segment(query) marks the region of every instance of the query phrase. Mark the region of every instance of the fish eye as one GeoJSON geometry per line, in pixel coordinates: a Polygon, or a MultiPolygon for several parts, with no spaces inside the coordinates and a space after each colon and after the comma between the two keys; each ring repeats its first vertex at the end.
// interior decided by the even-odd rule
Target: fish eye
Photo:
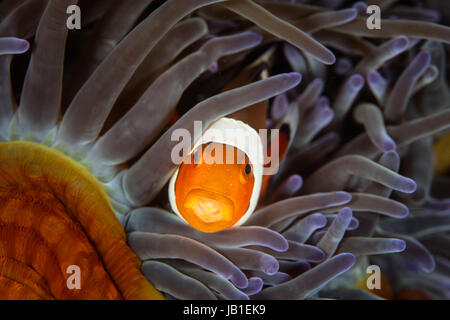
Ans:
{"type": "Polygon", "coordinates": [[[247,175],[251,173],[251,168],[250,164],[246,164],[245,168],[245,172],[247,175]]]}

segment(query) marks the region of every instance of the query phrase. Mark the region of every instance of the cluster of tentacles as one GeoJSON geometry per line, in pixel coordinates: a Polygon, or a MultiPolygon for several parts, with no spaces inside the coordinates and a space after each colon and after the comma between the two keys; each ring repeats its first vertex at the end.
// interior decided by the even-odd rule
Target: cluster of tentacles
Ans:
{"type": "MultiPolygon", "coordinates": [[[[3,0],[0,7],[0,136],[6,145],[22,139],[51,148],[85,166],[100,181],[127,236],[127,244],[142,261],[141,272],[168,299],[295,299],[348,298],[352,299],[411,298],[450,298],[450,163],[449,159],[450,95],[447,78],[450,31],[444,1],[411,1],[379,0],[354,2],[340,0],[308,1],[198,0],[78,1],[82,15],[82,30],[66,29],[67,6],[78,3],[73,0],[3,0]],[[260,205],[245,225],[210,234],[196,231],[169,211],[165,187],[175,167],[170,158],[175,143],[170,134],[179,127],[193,132],[193,121],[202,119],[204,128],[214,121],[233,112],[265,102],[267,106],[267,129],[286,122],[291,126],[290,148],[260,205]],[[383,275],[381,291],[366,288],[366,268],[376,263],[383,275]],[[382,10],[381,30],[366,28],[367,4],[378,4],[382,10]],[[242,71],[250,68],[263,77],[236,81],[242,71]]],[[[7,253],[8,237],[0,238],[0,263],[7,253]]],[[[81,224],[89,240],[94,232],[83,219],[81,224]]],[[[5,191],[11,178],[0,179],[0,190],[5,191]]],[[[0,209],[0,228],[7,218],[0,209]]],[[[70,212],[70,220],[86,216],[70,212]]],[[[0,168],[4,174],[13,164],[9,163],[0,168]]],[[[115,284],[124,298],[123,284],[115,284]]],[[[157,297],[129,294],[131,298],[157,297]]],[[[110,236],[103,228],[100,238],[110,236]]],[[[8,239],[21,242],[17,235],[8,239]]]]}

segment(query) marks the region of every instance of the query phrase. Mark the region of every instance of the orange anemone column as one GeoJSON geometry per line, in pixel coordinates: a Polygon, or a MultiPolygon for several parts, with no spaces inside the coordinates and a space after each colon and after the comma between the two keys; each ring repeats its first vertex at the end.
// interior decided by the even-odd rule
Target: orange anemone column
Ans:
{"type": "Polygon", "coordinates": [[[27,142],[0,143],[0,299],[160,299],[164,297],[146,279],[140,271],[141,262],[126,243],[126,234],[115,216],[108,198],[101,185],[83,166],[57,151],[38,144],[27,142]],[[68,272],[68,266],[79,266],[80,290],[67,284],[72,272],[68,272]]]}

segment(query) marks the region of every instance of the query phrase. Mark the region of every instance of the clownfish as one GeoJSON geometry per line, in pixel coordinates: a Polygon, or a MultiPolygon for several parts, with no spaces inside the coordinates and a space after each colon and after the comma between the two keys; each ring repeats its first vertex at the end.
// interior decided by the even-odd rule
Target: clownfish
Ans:
{"type": "Polygon", "coordinates": [[[263,164],[263,145],[260,137],[256,130],[241,121],[229,118],[221,118],[212,124],[195,144],[191,151],[174,173],[169,183],[169,201],[173,211],[185,221],[196,229],[205,232],[215,232],[227,228],[243,224],[250,216],[256,207],[260,194],[262,184],[263,164]]]}
{"type": "MultiPolygon", "coordinates": [[[[266,156],[261,137],[255,129],[266,128],[268,100],[253,105],[218,120],[210,125],[193,147],[188,155],[170,178],[168,190],[170,207],[183,220],[196,229],[205,232],[215,232],[245,223],[254,211],[258,203],[259,199],[263,197],[269,183],[271,175],[263,175],[271,156],[268,148],[266,156]],[[226,161],[227,156],[234,161],[226,161]]],[[[240,70],[239,75],[223,89],[224,91],[238,87],[256,80],[264,79],[269,75],[265,66],[269,66],[274,52],[271,48],[256,61],[244,70],[240,70]]],[[[272,143],[276,142],[279,147],[281,159],[285,154],[291,141],[292,136],[290,131],[281,130],[272,143]]],[[[289,115],[290,119],[296,119],[297,115],[289,115]]],[[[287,123],[291,127],[296,127],[296,123],[287,123]]]]}
{"type": "MultiPolygon", "coordinates": [[[[265,156],[261,137],[252,127],[242,121],[229,118],[221,118],[212,124],[199,139],[172,176],[169,183],[169,202],[172,209],[178,216],[194,228],[204,232],[215,232],[245,223],[254,211],[260,198],[262,198],[270,182],[271,175],[264,175],[264,169],[271,165],[270,146],[265,156]]],[[[274,140],[278,143],[281,158],[285,156],[289,143],[289,132],[280,129],[274,140]]]]}

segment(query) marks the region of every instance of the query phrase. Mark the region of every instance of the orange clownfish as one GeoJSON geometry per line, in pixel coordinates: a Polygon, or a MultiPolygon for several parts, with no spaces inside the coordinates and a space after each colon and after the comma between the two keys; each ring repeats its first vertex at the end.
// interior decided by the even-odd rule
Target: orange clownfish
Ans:
{"type": "Polygon", "coordinates": [[[263,165],[263,145],[260,137],[256,130],[241,121],[228,118],[221,118],[212,124],[195,144],[191,151],[174,173],[169,183],[169,201],[173,211],[194,228],[204,232],[216,232],[234,226],[238,226],[242,224],[251,216],[258,202],[262,183],[263,165]]]}
{"type": "MultiPolygon", "coordinates": [[[[291,108],[286,118],[281,120],[275,128],[282,129],[285,121],[290,130],[280,130],[278,135],[270,144],[279,147],[279,157],[272,157],[269,150],[264,150],[262,139],[255,129],[266,129],[268,99],[245,108],[215,122],[207,129],[172,176],[169,183],[169,200],[172,210],[186,222],[196,229],[205,232],[215,232],[245,223],[255,210],[259,199],[268,188],[269,182],[273,174],[269,171],[270,167],[278,168],[279,162],[286,153],[293,137],[298,120],[298,107],[291,108]],[[227,155],[237,162],[223,161],[227,155]],[[222,160],[223,164],[214,163],[214,160],[222,160]]],[[[221,90],[227,91],[255,81],[267,78],[269,72],[267,68],[271,63],[275,51],[272,47],[264,53],[244,70],[239,70],[239,74],[221,90]]]]}

